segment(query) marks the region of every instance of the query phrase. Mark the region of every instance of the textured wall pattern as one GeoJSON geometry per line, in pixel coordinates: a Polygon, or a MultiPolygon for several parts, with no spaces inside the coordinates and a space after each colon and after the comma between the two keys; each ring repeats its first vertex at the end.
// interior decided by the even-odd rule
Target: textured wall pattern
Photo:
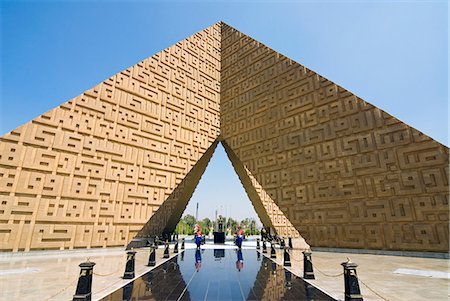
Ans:
{"type": "Polygon", "coordinates": [[[222,23],[204,30],[117,74],[91,89],[0,138],[0,251],[10,251],[125,246],[140,230],[143,235],[170,229],[189,199],[210,158],[209,149],[216,144],[219,136],[262,222],[284,233],[292,233],[291,223],[312,246],[448,252],[448,175],[449,153],[446,147],[310,70],[222,23]],[[197,163],[198,168],[187,177],[197,163]]]}
{"type": "Polygon", "coordinates": [[[221,64],[221,134],[227,144],[311,246],[404,250],[448,252],[448,148],[435,141],[310,70],[274,51],[228,26],[222,25],[221,64]]]}
{"type": "Polygon", "coordinates": [[[181,181],[219,135],[219,124],[220,24],[216,24],[117,74],[82,94],[2,137],[0,144],[0,249],[4,251],[123,246],[137,233],[181,181]]]}
{"type": "MultiPolygon", "coordinates": [[[[194,166],[172,193],[149,220],[136,235],[136,238],[147,238],[161,235],[161,233],[168,234],[173,233],[185,209],[201,178],[204,173],[217,145],[218,141],[216,140],[194,166]]],[[[131,243],[128,248],[132,247],[131,243]]]]}
{"type": "Polygon", "coordinates": [[[293,237],[295,238],[300,236],[298,232],[289,221],[283,213],[248,170],[240,161],[236,155],[226,143],[227,142],[221,141],[226,151],[228,157],[232,163],[234,169],[238,175],[241,182],[260,220],[265,228],[269,228],[275,231],[276,234],[283,237],[293,237]]]}
{"type": "Polygon", "coordinates": [[[272,225],[278,235],[284,237],[288,237],[295,238],[300,237],[299,233],[294,227],[284,214],[270,197],[268,194],[251,174],[247,169],[248,175],[252,181],[252,185],[256,190],[259,196],[260,200],[272,223],[272,225]]]}

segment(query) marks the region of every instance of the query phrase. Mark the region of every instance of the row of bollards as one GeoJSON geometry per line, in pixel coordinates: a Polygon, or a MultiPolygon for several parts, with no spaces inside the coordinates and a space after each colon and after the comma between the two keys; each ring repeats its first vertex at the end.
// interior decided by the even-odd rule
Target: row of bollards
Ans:
{"type": "MultiPolygon", "coordinates": [[[[345,262],[341,263],[344,269],[344,273],[345,301],[362,301],[363,299],[361,294],[356,271],[357,264],[352,262],[349,259],[345,262]]],[[[309,251],[303,251],[303,278],[311,280],[315,278],[312,261],[312,253],[309,251]]],[[[284,249],[283,258],[283,265],[289,268],[292,264],[291,263],[289,251],[292,247],[292,240],[290,237],[288,240],[288,248],[286,247],[283,238],[280,242],[280,249],[284,249]]],[[[270,259],[276,259],[275,243],[271,241],[270,259]]],[[[262,242],[262,253],[265,254],[267,253],[267,248],[265,239],[262,242]]],[[[258,237],[257,242],[257,250],[259,250],[261,245],[258,237]]]]}
{"type": "MultiPolygon", "coordinates": [[[[93,268],[96,263],[87,261],[87,262],[82,263],[78,266],[81,268],[77,285],[75,294],[73,297],[73,301],[90,301],[92,293],[92,282],[93,268]]],[[[135,254],[138,252],[132,251],[127,251],[127,259],[123,279],[133,279],[135,276],[135,254]]],[[[147,266],[156,266],[156,252],[157,246],[154,241],[150,247],[150,251],[147,266]]],[[[165,243],[165,248],[163,258],[170,258],[169,249],[169,244],[167,239],[165,243]]],[[[186,239],[182,238],[181,249],[184,250],[185,248],[185,240],[186,239]]],[[[178,240],[174,247],[174,253],[178,253],[178,240]]]]}

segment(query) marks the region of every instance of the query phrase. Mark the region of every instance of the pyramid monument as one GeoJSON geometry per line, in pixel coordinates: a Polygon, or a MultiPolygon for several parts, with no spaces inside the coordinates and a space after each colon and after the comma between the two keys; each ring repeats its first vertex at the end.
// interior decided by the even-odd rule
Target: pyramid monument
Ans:
{"type": "Polygon", "coordinates": [[[0,144],[0,250],[8,252],[126,246],[133,240],[173,232],[218,143],[222,143],[263,225],[281,236],[302,236],[311,247],[445,253],[449,251],[448,178],[449,154],[448,148],[316,73],[260,43],[226,24],[220,22],[108,78],[96,86],[1,137],[0,144]]]}

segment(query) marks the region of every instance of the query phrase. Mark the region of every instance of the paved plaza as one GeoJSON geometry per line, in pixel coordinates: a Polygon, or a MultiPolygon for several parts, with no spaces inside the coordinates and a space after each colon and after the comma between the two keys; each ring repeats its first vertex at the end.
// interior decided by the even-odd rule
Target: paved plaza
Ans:
{"type": "MultiPolygon", "coordinates": [[[[93,300],[98,300],[108,295],[132,280],[122,280],[126,258],[126,253],[123,248],[79,250],[71,251],[50,251],[29,253],[4,253],[0,255],[0,281],[1,285],[0,300],[70,300],[74,294],[79,271],[78,264],[88,259],[96,263],[94,269],[93,290],[93,300]]],[[[400,256],[334,253],[328,252],[314,252],[312,256],[316,279],[310,282],[335,298],[340,300],[344,298],[344,286],[341,263],[347,260],[347,257],[359,265],[357,269],[361,290],[365,300],[440,300],[448,300],[449,274],[449,261],[445,259],[423,258],[400,256]],[[361,281],[368,285],[367,288],[361,281]]],[[[297,275],[303,276],[303,259],[301,244],[294,242],[294,247],[300,247],[293,250],[291,258],[292,267],[287,268],[297,275]]],[[[148,258],[149,248],[136,249],[136,278],[153,269],[146,266],[148,258]]],[[[234,248],[232,242],[228,242],[224,245],[214,245],[208,241],[202,248],[208,249],[221,248],[234,248]]],[[[157,252],[157,264],[163,262],[163,249],[161,245],[157,252]]],[[[244,242],[243,248],[248,249],[255,248],[256,244],[254,240],[244,242]]],[[[282,264],[282,250],[277,249],[277,263],[282,264]]],[[[185,248],[190,249],[195,247],[193,243],[187,242],[185,248]]],[[[171,252],[171,257],[175,255],[171,252]]]]}

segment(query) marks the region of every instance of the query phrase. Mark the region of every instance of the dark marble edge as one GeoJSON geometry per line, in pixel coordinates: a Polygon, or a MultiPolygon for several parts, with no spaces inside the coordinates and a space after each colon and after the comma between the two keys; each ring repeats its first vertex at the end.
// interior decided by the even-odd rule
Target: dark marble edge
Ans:
{"type": "MultiPolygon", "coordinates": [[[[177,253],[172,253],[169,258],[165,259],[164,258],[158,263],[150,269],[146,271],[139,274],[135,274],[135,277],[132,279],[126,279],[129,281],[124,282],[120,287],[112,291],[107,293],[98,299],[100,301],[104,299],[106,297],[117,292],[118,291],[122,289],[129,284],[142,277],[143,276],[159,267],[166,262],[170,261],[171,260],[177,256],[182,254],[185,250],[184,248],[183,250],[179,250],[179,252],[177,253]]],[[[93,294],[96,292],[92,292],[93,294]]]]}
{"type": "MultiPolygon", "coordinates": [[[[340,300],[340,299],[330,293],[319,287],[318,287],[316,283],[313,283],[307,279],[305,279],[301,276],[293,271],[292,268],[283,266],[284,265],[280,265],[281,266],[286,270],[287,270],[297,277],[302,279],[305,282],[311,285],[315,288],[319,290],[326,295],[327,295],[337,301],[340,300]]],[[[268,259],[274,262],[278,265],[279,265],[277,262],[271,258],[266,254],[263,253],[259,250],[257,249],[255,250],[268,259]]]]}

